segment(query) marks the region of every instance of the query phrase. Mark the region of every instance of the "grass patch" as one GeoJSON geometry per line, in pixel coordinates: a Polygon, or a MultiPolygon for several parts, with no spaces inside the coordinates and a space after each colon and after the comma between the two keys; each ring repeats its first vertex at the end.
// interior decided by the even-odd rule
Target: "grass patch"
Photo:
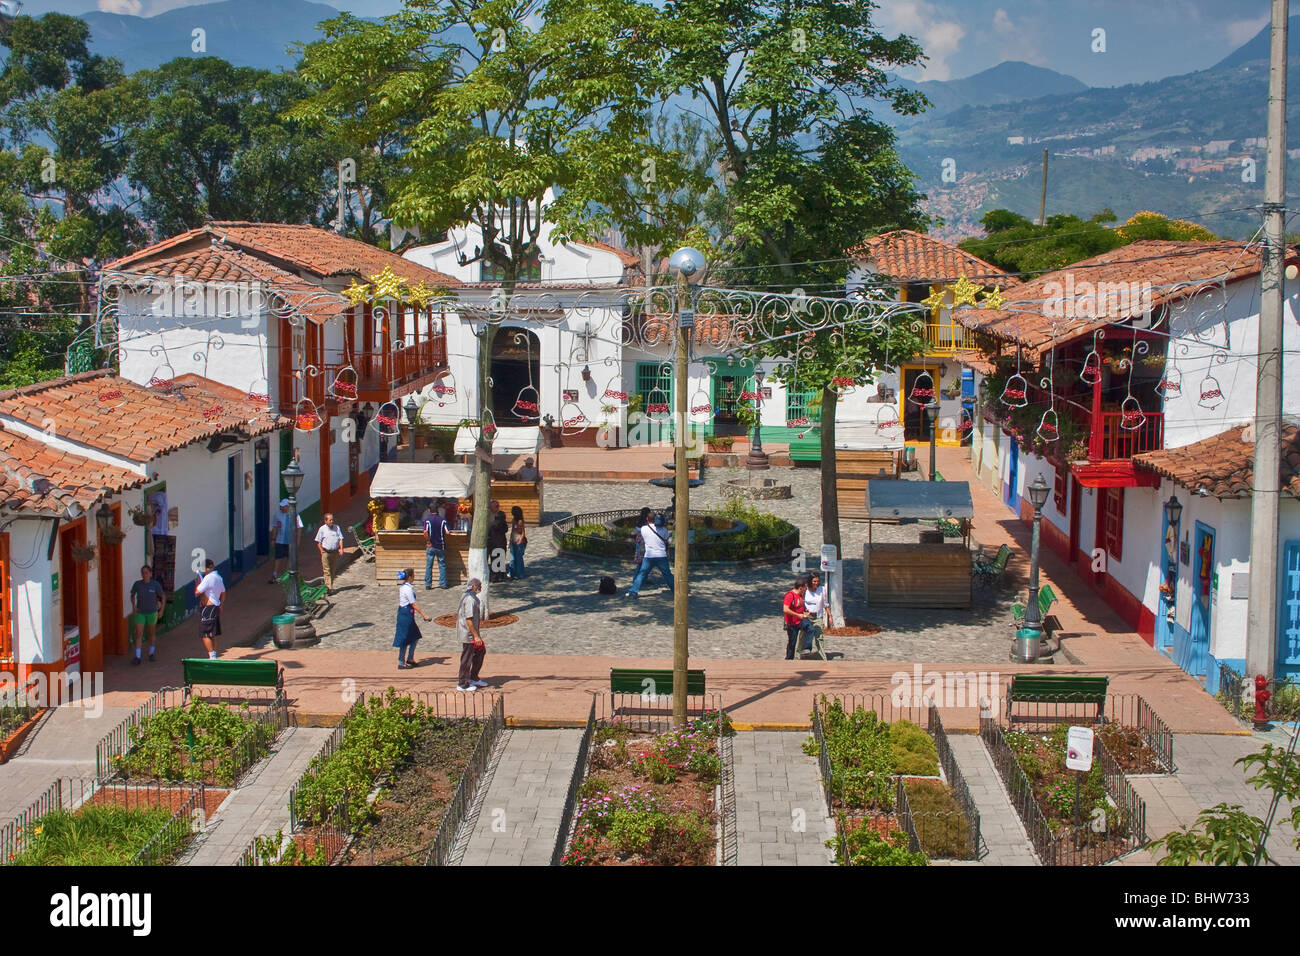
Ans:
{"type": "Polygon", "coordinates": [[[11,858],[9,864],[19,866],[121,866],[130,864],[135,856],[172,818],[174,811],[165,807],[144,809],[90,804],[75,811],[59,810],[46,814],[32,823],[24,841],[25,849],[11,858]]]}
{"type": "Polygon", "coordinates": [[[904,781],[904,787],[922,851],[931,859],[975,859],[976,849],[972,824],[946,784],[940,781],[909,779],[904,781]]]}

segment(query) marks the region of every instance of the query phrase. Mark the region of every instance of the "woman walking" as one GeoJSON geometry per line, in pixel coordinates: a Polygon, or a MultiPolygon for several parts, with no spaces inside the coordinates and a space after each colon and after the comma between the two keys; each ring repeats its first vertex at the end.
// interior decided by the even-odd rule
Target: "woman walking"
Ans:
{"type": "Polygon", "coordinates": [[[793,587],[786,594],[783,601],[783,619],[787,637],[785,660],[793,660],[799,643],[804,633],[811,627],[810,616],[806,608],[804,596],[808,581],[804,574],[800,574],[795,579],[793,587]]]}
{"type": "Polygon", "coordinates": [[[398,649],[398,669],[408,669],[415,666],[414,649],[422,635],[415,621],[415,614],[419,613],[426,623],[432,619],[420,609],[416,603],[414,587],[411,583],[413,579],[413,569],[407,569],[397,574],[399,589],[399,602],[393,646],[398,649]]]}
{"type": "Polygon", "coordinates": [[[516,581],[525,577],[523,557],[527,543],[526,526],[522,508],[517,505],[511,508],[512,519],[510,527],[510,542],[511,564],[509,570],[509,576],[516,581]]]}

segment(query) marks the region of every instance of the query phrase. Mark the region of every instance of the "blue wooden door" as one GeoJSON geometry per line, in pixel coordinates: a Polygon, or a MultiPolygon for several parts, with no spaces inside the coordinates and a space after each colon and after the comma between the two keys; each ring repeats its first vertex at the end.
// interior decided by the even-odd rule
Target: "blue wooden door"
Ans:
{"type": "Polygon", "coordinates": [[[1215,530],[1196,521],[1195,549],[1192,555],[1192,596],[1190,640],[1186,664],[1182,665],[1187,672],[1195,676],[1205,676],[1208,660],[1208,652],[1211,636],[1211,616],[1215,569],[1214,554],[1215,530]]]}
{"type": "Polygon", "coordinates": [[[1156,649],[1163,652],[1174,645],[1174,626],[1169,619],[1176,612],[1177,580],[1177,555],[1180,532],[1180,522],[1171,524],[1166,513],[1162,520],[1162,544],[1160,565],[1161,569],[1160,584],[1168,588],[1168,594],[1163,590],[1159,591],[1159,596],[1154,635],[1156,649]]]}
{"type": "Polygon", "coordinates": [[[1017,492],[1018,472],[1018,445],[1013,438],[1007,435],[1009,460],[1008,482],[1005,490],[1004,499],[1006,504],[1014,511],[1018,511],[1018,496],[1017,492]]]}
{"type": "Polygon", "coordinates": [[[1281,600],[1276,658],[1276,674],[1278,678],[1300,676],[1300,540],[1285,542],[1283,554],[1282,579],[1279,590],[1281,600]]]}

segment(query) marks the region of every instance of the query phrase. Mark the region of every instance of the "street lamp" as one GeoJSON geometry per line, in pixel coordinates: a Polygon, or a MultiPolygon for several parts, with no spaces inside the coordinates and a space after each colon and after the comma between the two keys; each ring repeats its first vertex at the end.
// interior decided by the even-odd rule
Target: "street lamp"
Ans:
{"type": "Polygon", "coordinates": [[[404,406],[404,410],[410,430],[411,462],[415,463],[415,432],[416,422],[419,416],[419,409],[414,400],[413,395],[408,395],[408,398],[404,406]]]}
{"type": "Polygon", "coordinates": [[[1171,493],[1171,497],[1163,505],[1169,526],[1174,526],[1179,523],[1183,509],[1182,503],[1177,499],[1176,494],[1171,493]]]}
{"type": "Polygon", "coordinates": [[[295,457],[280,474],[287,493],[290,509],[289,516],[289,582],[287,592],[287,600],[284,611],[295,616],[295,643],[313,643],[319,640],[301,599],[300,576],[298,561],[298,512],[297,497],[305,476],[295,457]]]}
{"type": "Polygon", "coordinates": [[[1012,660],[1021,663],[1032,663],[1037,659],[1039,646],[1043,631],[1039,603],[1039,569],[1040,527],[1043,508],[1047,500],[1049,488],[1040,472],[1028,489],[1028,495],[1034,510],[1031,544],[1031,561],[1028,599],[1023,626],[1017,631],[1012,660]]]}
{"type": "Polygon", "coordinates": [[[689,347],[694,325],[694,309],[698,286],[707,268],[707,261],[701,252],[691,247],[683,247],[672,254],[668,264],[677,277],[677,332],[675,349],[674,428],[675,513],[674,528],[675,539],[674,566],[673,717],[678,729],[685,727],[687,718],[688,617],[689,593],[688,568],[689,534],[689,470],[686,452],[686,438],[689,347]]]}
{"type": "Polygon", "coordinates": [[[766,470],[770,467],[768,457],[762,448],[761,430],[762,388],[766,373],[761,370],[756,370],[754,374],[756,393],[756,418],[753,441],[746,462],[746,469],[751,470],[766,470]]]}
{"type": "Polygon", "coordinates": [[[933,399],[923,408],[929,423],[930,441],[930,458],[929,481],[934,482],[936,478],[936,430],[940,404],[933,399]]]}

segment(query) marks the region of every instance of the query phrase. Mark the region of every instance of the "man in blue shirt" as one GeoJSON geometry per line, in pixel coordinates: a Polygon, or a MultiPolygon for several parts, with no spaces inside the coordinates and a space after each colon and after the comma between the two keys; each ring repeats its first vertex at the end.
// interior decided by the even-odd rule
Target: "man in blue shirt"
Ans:
{"type": "MultiPolygon", "coordinates": [[[[271,528],[272,540],[274,544],[274,560],[272,576],[268,583],[274,584],[278,583],[287,563],[292,526],[289,499],[281,499],[279,506],[279,512],[271,528]]],[[[297,519],[297,526],[300,530],[303,526],[300,515],[297,519]]]]}
{"type": "Polygon", "coordinates": [[[426,540],[426,563],[424,585],[427,590],[432,588],[432,568],[436,557],[439,571],[439,589],[448,588],[446,565],[444,532],[446,528],[446,523],[442,516],[441,509],[442,501],[438,500],[430,504],[424,515],[423,527],[426,540]]]}

